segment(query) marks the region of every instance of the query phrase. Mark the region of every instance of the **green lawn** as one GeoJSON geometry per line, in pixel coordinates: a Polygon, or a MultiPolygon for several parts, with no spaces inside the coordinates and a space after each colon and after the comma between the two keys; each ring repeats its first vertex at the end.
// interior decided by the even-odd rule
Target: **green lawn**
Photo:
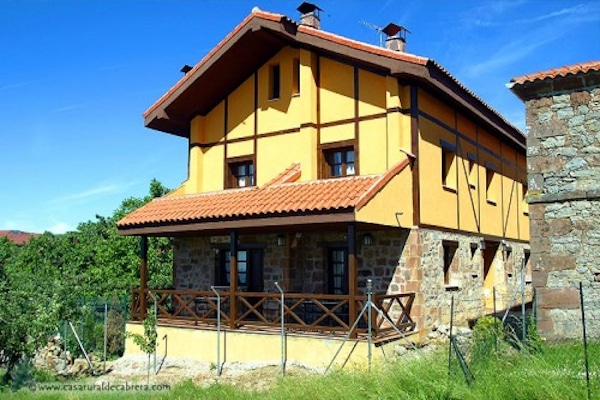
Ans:
{"type": "MultiPolygon", "coordinates": [[[[407,361],[397,361],[373,368],[372,372],[355,372],[341,371],[322,376],[295,376],[282,379],[273,387],[263,392],[252,392],[217,384],[205,389],[199,388],[191,382],[184,382],[165,392],[130,392],[125,397],[148,399],[258,399],[262,400],[277,399],[293,400],[342,399],[346,400],[371,399],[505,399],[542,400],[587,399],[587,390],[582,346],[578,343],[545,346],[543,351],[532,355],[510,351],[501,356],[491,355],[469,364],[475,379],[471,386],[467,385],[460,367],[454,362],[449,374],[448,367],[448,355],[442,350],[424,353],[407,361]]],[[[124,398],[124,392],[67,392],[51,393],[33,392],[23,389],[11,397],[27,399],[109,399],[124,398]]],[[[600,343],[589,347],[592,389],[592,398],[600,398],[600,343]]]]}

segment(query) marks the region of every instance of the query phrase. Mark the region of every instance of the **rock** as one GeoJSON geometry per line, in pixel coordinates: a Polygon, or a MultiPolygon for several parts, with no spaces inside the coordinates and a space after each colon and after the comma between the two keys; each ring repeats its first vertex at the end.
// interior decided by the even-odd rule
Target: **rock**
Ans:
{"type": "Polygon", "coordinates": [[[56,360],[55,367],[55,371],[59,373],[67,369],[67,363],[65,359],[62,359],[60,358],[56,360]]]}
{"type": "Polygon", "coordinates": [[[79,358],[74,360],[74,362],[69,371],[70,375],[79,375],[88,371],[89,369],[89,365],[88,365],[86,360],[84,359],[79,358]]]}

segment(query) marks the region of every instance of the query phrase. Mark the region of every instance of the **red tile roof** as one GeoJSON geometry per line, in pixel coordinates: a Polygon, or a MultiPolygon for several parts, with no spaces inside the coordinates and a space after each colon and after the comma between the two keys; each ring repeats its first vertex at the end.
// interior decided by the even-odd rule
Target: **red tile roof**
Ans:
{"type": "Polygon", "coordinates": [[[29,242],[31,238],[39,236],[39,234],[30,233],[16,230],[0,230],[0,237],[5,237],[16,244],[20,245],[29,242]]]}
{"type": "MultiPolygon", "coordinates": [[[[234,189],[190,195],[161,197],[156,199],[121,219],[117,225],[121,229],[157,224],[164,225],[222,219],[277,216],[298,213],[310,213],[359,209],[378,193],[385,184],[408,165],[408,160],[393,167],[384,174],[360,176],[287,183],[271,183],[262,187],[234,189]]],[[[294,165],[285,171],[296,170],[294,165]]]]}
{"type": "Polygon", "coordinates": [[[547,79],[554,79],[558,77],[565,77],[569,75],[575,75],[581,73],[587,73],[591,71],[600,71],[600,61],[592,61],[588,62],[573,65],[565,66],[548,70],[525,75],[511,79],[511,83],[515,85],[522,85],[527,83],[531,83],[535,81],[547,79]]]}

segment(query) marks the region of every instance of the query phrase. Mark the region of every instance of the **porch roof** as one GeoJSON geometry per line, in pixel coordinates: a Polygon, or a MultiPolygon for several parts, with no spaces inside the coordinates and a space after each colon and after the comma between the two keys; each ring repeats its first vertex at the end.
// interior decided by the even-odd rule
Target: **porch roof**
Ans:
{"type": "Polygon", "coordinates": [[[408,165],[408,160],[398,164],[383,174],[358,176],[297,182],[290,182],[286,179],[276,179],[261,187],[253,187],[157,198],[121,219],[117,224],[120,233],[125,235],[164,234],[186,231],[228,229],[236,227],[251,227],[280,225],[286,223],[326,223],[350,221],[354,220],[354,213],[368,203],[385,185],[394,176],[408,165]],[[315,216],[319,218],[311,220],[305,218],[315,216]],[[287,216],[288,220],[280,219],[287,216]]]}

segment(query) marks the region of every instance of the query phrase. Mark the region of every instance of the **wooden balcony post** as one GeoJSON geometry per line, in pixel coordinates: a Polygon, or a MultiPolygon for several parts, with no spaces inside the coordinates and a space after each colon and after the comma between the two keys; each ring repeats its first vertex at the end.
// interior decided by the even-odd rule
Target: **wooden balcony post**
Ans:
{"type": "Polygon", "coordinates": [[[236,326],[237,312],[236,296],[235,295],[237,291],[238,287],[238,273],[237,262],[238,240],[238,235],[237,231],[233,230],[230,233],[230,284],[229,288],[230,292],[230,326],[233,330],[236,326]]]}
{"type": "Polygon", "coordinates": [[[147,311],[147,299],[146,294],[148,287],[148,268],[147,264],[148,254],[148,240],[147,236],[141,236],[140,257],[140,315],[141,319],[145,319],[147,311]]]}
{"type": "MultiPolygon", "coordinates": [[[[349,283],[348,281],[349,304],[349,318],[348,322],[349,326],[352,326],[357,316],[356,304],[357,282],[357,266],[355,246],[356,242],[355,223],[349,223],[348,226],[347,236],[348,258],[348,275],[349,283]]],[[[356,337],[356,332],[353,332],[351,337],[356,337]]]]}

